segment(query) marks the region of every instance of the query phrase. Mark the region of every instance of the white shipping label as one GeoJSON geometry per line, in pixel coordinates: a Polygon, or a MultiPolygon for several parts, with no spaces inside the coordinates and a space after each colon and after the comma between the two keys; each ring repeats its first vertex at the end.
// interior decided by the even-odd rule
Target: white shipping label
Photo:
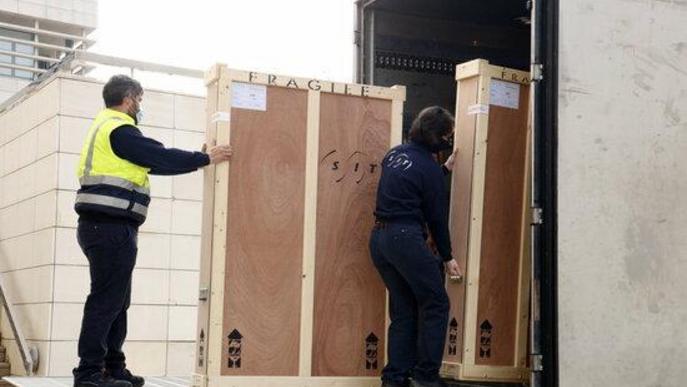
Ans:
{"type": "Polygon", "coordinates": [[[232,82],[232,107],[236,108],[262,111],[266,111],[266,85],[258,85],[236,82],[232,82]]]}
{"type": "Polygon", "coordinates": [[[518,109],[519,105],[520,91],[520,84],[502,81],[495,79],[491,79],[490,96],[490,104],[513,109],[518,109]]]}
{"type": "Polygon", "coordinates": [[[468,108],[467,114],[469,115],[484,114],[488,114],[489,112],[489,106],[485,104],[473,104],[475,105],[470,105],[468,108]]]}

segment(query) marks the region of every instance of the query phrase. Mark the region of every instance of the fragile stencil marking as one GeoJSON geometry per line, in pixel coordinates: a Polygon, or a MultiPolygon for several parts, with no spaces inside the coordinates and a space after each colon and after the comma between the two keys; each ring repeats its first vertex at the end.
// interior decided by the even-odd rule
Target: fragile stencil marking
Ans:
{"type": "Polygon", "coordinates": [[[261,111],[266,111],[266,91],[267,87],[263,85],[259,85],[236,82],[232,82],[232,107],[236,108],[261,111]]]}

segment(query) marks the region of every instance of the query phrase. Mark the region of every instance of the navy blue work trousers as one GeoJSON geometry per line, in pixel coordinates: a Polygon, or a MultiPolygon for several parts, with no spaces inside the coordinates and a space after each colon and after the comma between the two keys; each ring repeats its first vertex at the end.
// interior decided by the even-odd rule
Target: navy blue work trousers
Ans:
{"type": "Polygon", "coordinates": [[[432,253],[427,245],[423,227],[419,224],[409,223],[378,223],[371,234],[370,249],[373,262],[380,274],[388,290],[390,299],[389,312],[391,321],[388,334],[388,363],[383,370],[382,379],[388,383],[404,384],[410,378],[420,381],[434,382],[438,379],[442,360],[447,330],[449,307],[449,301],[444,284],[444,266],[440,258],[432,253]]]}
{"type": "Polygon", "coordinates": [[[89,263],[90,273],[90,293],[86,300],[78,345],[79,365],[74,371],[75,378],[85,377],[96,371],[121,369],[125,367],[125,356],[122,349],[127,333],[127,311],[130,306],[132,274],[136,262],[138,228],[128,223],[114,223],[79,220],[77,232],[78,242],[89,263]]]}

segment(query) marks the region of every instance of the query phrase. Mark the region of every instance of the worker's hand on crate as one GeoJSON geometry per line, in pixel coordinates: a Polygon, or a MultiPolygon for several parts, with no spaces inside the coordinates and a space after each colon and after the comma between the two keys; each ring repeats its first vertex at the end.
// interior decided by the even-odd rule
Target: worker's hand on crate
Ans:
{"type": "Polygon", "coordinates": [[[233,153],[232,147],[229,145],[224,145],[212,146],[208,147],[205,143],[202,150],[207,153],[210,159],[210,164],[217,164],[226,161],[230,159],[233,153]]]}
{"type": "Polygon", "coordinates": [[[454,164],[455,157],[458,152],[458,148],[456,148],[444,164],[445,168],[449,171],[452,171],[454,164]]]}
{"type": "Polygon", "coordinates": [[[456,260],[455,259],[451,259],[450,261],[445,262],[445,265],[446,271],[448,275],[451,280],[459,281],[462,280],[463,276],[463,272],[460,266],[456,260]]]}

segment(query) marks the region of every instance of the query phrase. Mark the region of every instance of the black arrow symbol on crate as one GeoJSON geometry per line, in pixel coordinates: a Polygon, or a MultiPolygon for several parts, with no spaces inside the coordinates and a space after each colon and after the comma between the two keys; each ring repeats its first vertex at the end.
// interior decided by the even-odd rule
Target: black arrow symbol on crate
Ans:
{"type": "Polygon", "coordinates": [[[202,328],[199,336],[199,340],[198,361],[198,365],[201,367],[205,366],[204,365],[204,341],[205,337],[204,330],[202,328]]]}
{"type": "Polygon", "coordinates": [[[243,337],[238,330],[234,329],[228,336],[228,357],[227,368],[241,368],[241,363],[242,341],[243,337]]]}
{"type": "Polygon", "coordinates": [[[366,370],[376,370],[378,367],[378,345],[379,339],[374,333],[370,333],[365,340],[366,344],[365,357],[366,355],[366,370]]]}
{"type": "Polygon", "coordinates": [[[480,342],[480,358],[490,358],[491,354],[492,332],[493,328],[492,324],[488,320],[484,320],[480,326],[481,331],[480,342]]]}
{"type": "Polygon", "coordinates": [[[448,354],[455,356],[457,353],[457,347],[458,327],[458,323],[454,316],[449,325],[449,339],[448,354]]]}

